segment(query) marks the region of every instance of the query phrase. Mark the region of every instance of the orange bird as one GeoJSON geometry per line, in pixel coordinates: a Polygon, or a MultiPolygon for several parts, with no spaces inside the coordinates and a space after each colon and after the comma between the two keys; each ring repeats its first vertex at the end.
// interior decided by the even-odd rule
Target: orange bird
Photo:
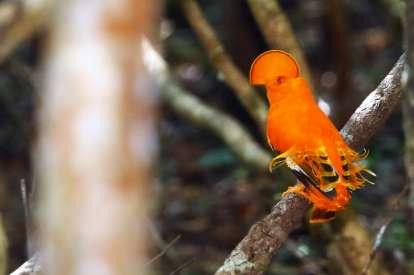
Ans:
{"type": "Polygon", "coordinates": [[[269,167],[270,171],[282,164],[286,164],[300,182],[285,192],[293,192],[302,195],[313,204],[313,209],[309,223],[317,223],[326,222],[334,219],[336,212],[344,209],[350,200],[352,191],[363,186],[365,182],[373,183],[366,178],[366,174],[376,175],[357,162],[367,156],[367,150],[360,154],[351,149],[345,142],[334,125],[318,106],[306,81],[300,74],[298,64],[292,56],[285,52],[277,50],[270,50],[258,56],[252,64],[250,72],[250,84],[255,85],[265,85],[270,106],[267,119],[267,137],[269,145],[281,153],[270,161],[269,167]]]}

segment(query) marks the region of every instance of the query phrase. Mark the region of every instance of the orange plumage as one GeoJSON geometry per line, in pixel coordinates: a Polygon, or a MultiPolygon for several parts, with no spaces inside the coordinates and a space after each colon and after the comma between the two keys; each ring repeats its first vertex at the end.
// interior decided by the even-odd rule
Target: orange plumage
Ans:
{"type": "Polygon", "coordinates": [[[370,182],[363,174],[374,174],[360,165],[358,161],[367,156],[366,152],[360,154],[351,149],[345,142],[338,131],[328,117],[319,108],[305,79],[300,76],[299,68],[293,57],[282,51],[272,50],[259,55],[252,64],[250,75],[250,81],[252,85],[265,85],[270,106],[267,119],[267,139],[272,148],[282,153],[274,158],[269,165],[270,170],[282,164],[286,164],[293,172],[301,183],[289,188],[287,192],[295,192],[307,198],[314,206],[310,221],[312,223],[325,222],[333,219],[336,212],[344,209],[351,198],[351,191],[361,187],[366,182],[370,182]]]}

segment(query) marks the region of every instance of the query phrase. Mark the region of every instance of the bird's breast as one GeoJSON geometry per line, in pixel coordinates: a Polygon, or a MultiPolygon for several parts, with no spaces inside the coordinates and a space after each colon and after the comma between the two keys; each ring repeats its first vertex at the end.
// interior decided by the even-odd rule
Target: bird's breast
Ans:
{"type": "Polygon", "coordinates": [[[307,104],[299,104],[296,106],[287,107],[283,106],[271,106],[268,114],[267,123],[267,134],[269,141],[273,148],[277,149],[279,151],[284,152],[293,146],[298,147],[302,147],[317,146],[320,137],[316,134],[320,132],[317,123],[312,119],[312,115],[307,104]]]}

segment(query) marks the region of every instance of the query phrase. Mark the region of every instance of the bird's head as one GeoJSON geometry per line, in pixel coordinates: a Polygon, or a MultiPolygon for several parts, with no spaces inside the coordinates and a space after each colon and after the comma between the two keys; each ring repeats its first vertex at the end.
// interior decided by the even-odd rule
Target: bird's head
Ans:
{"type": "Polygon", "coordinates": [[[249,79],[251,85],[276,85],[284,83],[285,81],[289,79],[298,77],[300,74],[298,65],[295,59],[289,54],[283,51],[279,50],[269,50],[259,55],[253,62],[251,66],[249,79]]]}

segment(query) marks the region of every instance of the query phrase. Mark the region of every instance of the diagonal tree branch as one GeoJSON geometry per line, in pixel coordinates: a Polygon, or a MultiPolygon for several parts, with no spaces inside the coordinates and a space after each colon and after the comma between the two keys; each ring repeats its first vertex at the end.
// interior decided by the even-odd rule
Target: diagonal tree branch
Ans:
{"type": "Polygon", "coordinates": [[[264,171],[268,164],[271,158],[270,154],[264,150],[253,138],[243,126],[227,114],[220,110],[204,103],[194,96],[187,92],[173,79],[169,78],[161,87],[162,97],[172,109],[180,115],[191,121],[196,125],[207,128],[216,135],[220,137],[242,161],[251,166],[264,171]]]}
{"type": "Polygon", "coordinates": [[[367,143],[372,136],[381,128],[395,107],[401,101],[402,95],[401,78],[407,56],[404,53],[399,59],[391,70],[387,75],[380,83],[375,90],[371,92],[357,109],[342,129],[341,134],[349,145],[354,148],[360,147],[367,143]]]}
{"type": "Polygon", "coordinates": [[[160,55],[146,39],[143,44],[143,58],[148,68],[156,79],[157,83],[161,86],[161,95],[165,102],[176,112],[180,115],[191,121],[195,124],[209,129],[223,140],[241,160],[261,170],[264,170],[272,156],[262,148],[253,138],[245,128],[240,125],[236,120],[218,109],[204,103],[194,96],[184,90],[172,77],[167,67],[166,63],[160,55]]]}
{"type": "MultiPolygon", "coordinates": [[[[281,199],[267,216],[252,226],[248,233],[230,254],[221,267],[217,270],[216,275],[244,274],[263,274],[267,268],[273,256],[286,240],[291,231],[292,231],[301,225],[303,218],[309,206],[305,199],[294,194],[291,194],[281,199]]],[[[399,59],[391,70],[374,91],[371,92],[358,108],[344,127],[341,132],[345,140],[351,147],[356,148],[364,145],[382,126],[400,100],[402,95],[401,82],[401,76],[403,71],[406,57],[404,53],[399,59]]]]}
{"type": "Polygon", "coordinates": [[[33,256],[33,257],[28,260],[9,275],[41,275],[42,273],[42,267],[39,262],[38,256],[36,255],[33,256]]]}
{"type": "Polygon", "coordinates": [[[196,1],[192,0],[181,0],[182,8],[187,19],[201,42],[205,48],[211,60],[218,71],[224,76],[224,80],[233,90],[240,101],[256,122],[262,129],[266,119],[267,109],[266,105],[263,100],[250,85],[244,74],[240,71],[231,59],[229,55],[224,48],[213,29],[204,17],[202,12],[196,1]]]}
{"type": "Polygon", "coordinates": [[[301,69],[301,72],[309,83],[312,83],[312,79],[308,63],[304,53],[294,33],[289,20],[280,6],[277,0],[247,0],[247,1],[256,21],[262,32],[267,43],[271,48],[284,50],[291,53],[295,57],[299,64],[301,69]]]}

